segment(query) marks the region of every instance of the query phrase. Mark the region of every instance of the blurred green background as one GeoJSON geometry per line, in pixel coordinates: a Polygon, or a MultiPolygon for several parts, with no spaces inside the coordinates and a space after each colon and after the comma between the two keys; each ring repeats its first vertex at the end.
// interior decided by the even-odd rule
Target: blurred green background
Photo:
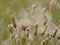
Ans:
{"type": "Polygon", "coordinates": [[[7,27],[9,23],[10,25],[11,22],[10,15],[13,15],[18,16],[18,14],[20,11],[21,10],[24,8],[27,8],[28,4],[30,1],[28,0],[0,0],[0,43],[8,38],[10,33],[7,27]]]}
{"type": "MultiPolygon", "coordinates": [[[[12,14],[18,17],[19,14],[18,14],[24,7],[26,10],[27,6],[29,6],[32,2],[34,0],[0,0],[0,43],[8,38],[10,33],[7,27],[7,25],[11,23],[10,15],[12,15],[12,14]]],[[[51,10],[52,16],[52,22],[53,22],[57,25],[59,25],[60,23],[59,19],[60,21],[60,8],[57,6],[55,7],[51,10]]],[[[60,4],[60,0],[58,0],[58,4],[60,4]]]]}

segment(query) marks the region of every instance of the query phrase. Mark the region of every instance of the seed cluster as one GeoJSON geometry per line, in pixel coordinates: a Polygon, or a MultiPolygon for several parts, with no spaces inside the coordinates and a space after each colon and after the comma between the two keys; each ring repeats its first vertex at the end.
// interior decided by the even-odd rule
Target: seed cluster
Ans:
{"type": "MultiPolygon", "coordinates": [[[[48,26],[48,20],[45,14],[46,9],[49,8],[50,11],[55,5],[57,1],[53,0],[51,0],[50,4],[46,7],[43,9],[42,9],[41,13],[43,20],[42,19],[43,23],[43,28],[41,33],[38,33],[39,28],[38,30],[39,27],[40,29],[39,24],[41,23],[35,23],[38,21],[36,21],[31,25],[25,24],[21,24],[21,26],[19,30],[18,28],[17,30],[18,26],[16,22],[15,17],[12,15],[11,14],[12,24],[10,24],[9,23],[8,28],[11,33],[13,38],[12,37],[12,41],[11,45],[13,45],[14,41],[16,45],[50,45],[50,42],[53,41],[53,44],[54,45],[54,44],[56,41],[55,42],[56,38],[58,41],[60,39],[59,35],[57,38],[57,35],[58,29],[56,28],[53,33],[54,34],[48,33],[46,35],[46,33],[48,26]],[[33,33],[32,34],[32,32],[33,32],[33,33]]],[[[35,10],[38,3],[37,4],[33,4],[32,6],[33,10],[35,10]]],[[[35,11],[31,12],[34,13],[34,12],[35,11]]],[[[37,14],[37,16],[38,16],[38,15],[37,14]]],[[[26,16],[26,18],[27,18],[27,17],[26,16]]]]}

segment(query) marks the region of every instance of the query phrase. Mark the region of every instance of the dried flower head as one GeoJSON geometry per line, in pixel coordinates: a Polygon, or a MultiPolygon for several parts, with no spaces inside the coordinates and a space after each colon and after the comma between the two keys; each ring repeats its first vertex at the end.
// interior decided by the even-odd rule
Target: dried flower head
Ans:
{"type": "Polygon", "coordinates": [[[53,34],[54,35],[50,35],[54,38],[55,37],[57,33],[57,29],[56,29],[53,34]]]}
{"type": "Polygon", "coordinates": [[[34,1],[36,2],[32,5],[33,10],[34,9],[37,7],[38,1],[34,1]]]}
{"type": "Polygon", "coordinates": [[[46,15],[45,16],[45,11],[47,7],[46,7],[42,9],[41,13],[44,23],[43,21],[43,25],[46,25],[47,21],[48,21],[46,15]]]}
{"type": "Polygon", "coordinates": [[[29,35],[29,30],[31,29],[27,28],[27,38],[29,35]]]}
{"type": "Polygon", "coordinates": [[[15,17],[13,15],[9,16],[11,17],[12,21],[15,21],[15,17]]]}
{"type": "Polygon", "coordinates": [[[17,26],[15,22],[15,18],[12,14],[11,17],[11,18],[13,22],[13,27],[15,27],[16,29],[17,26]]]}
{"type": "Polygon", "coordinates": [[[42,24],[45,25],[47,24],[47,21],[46,21],[42,24]]]}
{"type": "Polygon", "coordinates": [[[25,31],[29,26],[27,24],[23,24],[22,27],[23,30],[25,31]]]}
{"type": "Polygon", "coordinates": [[[9,30],[12,34],[13,32],[13,24],[9,24],[8,27],[9,30]]]}
{"type": "Polygon", "coordinates": [[[38,27],[38,23],[36,22],[34,26],[35,26],[36,30],[38,27]]]}
{"type": "Polygon", "coordinates": [[[60,36],[56,37],[59,39],[57,40],[60,40],[60,36]]]}
{"type": "Polygon", "coordinates": [[[49,37],[50,35],[48,32],[46,36],[49,37]]]}
{"type": "Polygon", "coordinates": [[[34,27],[35,25],[35,31],[34,35],[37,35],[38,23],[35,23],[34,27]]]}
{"type": "Polygon", "coordinates": [[[50,10],[54,7],[57,1],[58,0],[51,0],[49,7],[50,10]]]}
{"type": "Polygon", "coordinates": [[[44,28],[44,32],[43,30],[42,35],[44,35],[46,31],[47,27],[47,24],[44,28]]]}

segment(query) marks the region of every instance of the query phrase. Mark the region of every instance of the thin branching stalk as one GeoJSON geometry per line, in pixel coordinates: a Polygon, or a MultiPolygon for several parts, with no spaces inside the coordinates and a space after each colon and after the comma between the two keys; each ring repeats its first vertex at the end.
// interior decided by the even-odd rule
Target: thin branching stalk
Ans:
{"type": "Polygon", "coordinates": [[[50,36],[49,38],[45,39],[42,43],[42,45],[48,45],[49,41],[51,38],[50,36]]]}

